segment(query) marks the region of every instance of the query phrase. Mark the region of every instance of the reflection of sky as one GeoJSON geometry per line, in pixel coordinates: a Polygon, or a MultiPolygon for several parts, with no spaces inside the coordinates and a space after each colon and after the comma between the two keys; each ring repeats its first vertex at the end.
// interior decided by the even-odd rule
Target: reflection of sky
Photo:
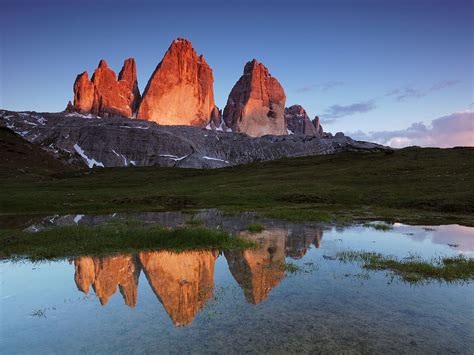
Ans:
{"type": "MultiPolygon", "coordinates": [[[[407,330],[426,339],[433,337],[457,344],[469,341],[469,331],[472,327],[472,303],[473,285],[463,286],[436,284],[415,287],[401,283],[389,284],[384,272],[372,272],[369,281],[344,276],[362,272],[356,265],[323,259],[322,255],[331,255],[344,250],[365,250],[397,255],[402,257],[415,253],[427,258],[436,255],[451,255],[463,251],[472,252],[472,228],[454,225],[433,227],[437,231],[426,231],[422,228],[396,224],[393,230],[385,232],[363,227],[333,228],[325,229],[319,249],[313,247],[299,260],[287,259],[305,268],[308,261],[317,267],[315,271],[288,275],[270,290],[268,298],[257,305],[247,304],[241,285],[235,280],[223,253],[217,258],[213,277],[215,286],[214,296],[198,313],[191,326],[184,329],[175,327],[142,272],[138,284],[138,301],[135,308],[126,307],[118,288],[106,306],[101,306],[94,294],[87,296],[79,292],[74,281],[74,265],[66,261],[37,264],[4,262],[0,264],[1,275],[0,302],[2,339],[5,353],[18,352],[61,352],[67,344],[69,352],[76,353],[85,350],[99,352],[125,351],[123,347],[132,347],[135,352],[149,352],[156,345],[175,351],[181,346],[196,346],[196,342],[207,341],[213,350],[223,346],[222,339],[246,343],[249,337],[243,335],[248,329],[255,336],[268,332],[263,338],[266,342],[274,335],[274,343],[288,336],[297,338],[305,332],[310,332],[308,339],[314,340],[317,325],[332,327],[333,337],[348,333],[362,323],[369,327],[382,328],[380,336],[401,339],[407,330]],[[30,317],[34,310],[45,310],[47,318],[30,317]],[[450,248],[446,243],[458,243],[460,248],[450,248]],[[436,322],[430,321],[436,313],[436,322]],[[295,334],[289,335],[296,326],[295,334]]],[[[375,331],[364,328],[365,335],[375,331]]]]}
{"type": "Polygon", "coordinates": [[[447,246],[455,251],[467,254],[472,254],[474,251],[474,227],[469,227],[457,225],[444,225],[431,227],[426,225],[425,229],[419,226],[414,227],[405,225],[397,224],[394,227],[396,232],[407,233],[413,233],[413,235],[406,235],[412,240],[420,242],[429,241],[430,243],[447,246]],[[447,244],[456,245],[456,247],[447,245],[447,244]]]}

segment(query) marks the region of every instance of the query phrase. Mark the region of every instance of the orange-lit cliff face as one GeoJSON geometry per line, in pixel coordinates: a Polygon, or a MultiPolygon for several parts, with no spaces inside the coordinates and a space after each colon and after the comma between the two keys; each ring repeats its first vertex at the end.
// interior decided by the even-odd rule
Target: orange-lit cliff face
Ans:
{"type": "Polygon", "coordinates": [[[214,270],[215,260],[218,254],[212,251],[194,251],[178,253],[163,251],[158,252],[142,252],[139,256],[144,272],[151,287],[169,315],[175,325],[180,326],[190,325],[197,313],[212,295],[214,284],[214,270]]]}
{"type": "Polygon", "coordinates": [[[75,281],[79,290],[88,293],[91,285],[102,305],[106,305],[109,299],[116,291],[118,286],[126,304],[131,307],[135,306],[137,302],[137,295],[138,279],[140,271],[140,266],[135,257],[130,255],[126,256],[119,256],[99,258],[83,257],[76,258],[74,261],[75,269],[75,281]]]}
{"type": "Polygon", "coordinates": [[[241,232],[240,237],[260,243],[258,249],[250,249],[242,251],[233,251],[225,252],[225,256],[228,262],[231,273],[243,290],[246,298],[249,303],[258,304],[267,298],[271,290],[279,284],[284,277],[285,251],[285,242],[287,235],[287,231],[282,229],[271,229],[258,233],[241,232]]]}
{"type": "Polygon", "coordinates": [[[227,126],[236,132],[242,132],[254,137],[268,134],[279,135],[283,135],[287,134],[287,130],[284,112],[285,106],[286,96],[282,87],[276,78],[272,77],[266,67],[254,59],[245,65],[244,72],[233,88],[230,94],[223,114],[223,118],[227,126]]]}
{"type": "Polygon", "coordinates": [[[116,116],[131,117],[137,106],[140,98],[136,76],[136,67],[134,59],[130,58],[124,61],[124,65],[117,80],[115,72],[109,68],[105,60],[101,60],[90,81],[88,78],[88,73],[85,72],[77,76],[74,86],[74,109],[79,112],[84,113],[92,113],[103,117],[116,116]]]}
{"type": "Polygon", "coordinates": [[[149,80],[145,90],[138,110],[137,117],[166,125],[184,125],[205,126],[211,120],[216,118],[219,114],[214,102],[212,70],[202,56],[197,55],[190,41],[183,39],[177,39],[171,45],[149,80]]]}

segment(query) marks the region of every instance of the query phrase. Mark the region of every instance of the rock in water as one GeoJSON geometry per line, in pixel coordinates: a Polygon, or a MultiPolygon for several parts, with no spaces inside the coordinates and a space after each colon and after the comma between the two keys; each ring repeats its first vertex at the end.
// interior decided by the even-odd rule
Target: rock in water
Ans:
{"type": "Polygon", "coordinates": [[[223,117],[226,124],[229,127],[235,132],[245,133],[254,137],[266,135],[286,135],[287,131],[284,112],[286,97],[283,89],[278,80],[270,75],[267,68],[262,64],[253,59],[245,65],[243,74],[233,88],[229,96],[224,112],[223,117]]]}
{"type": "Polygon", "coordinates": [[[114,71],[108,67],[105,60],[101,60],[90,81],[87,71],[77,76],[74,86],[74,107],[76,111],[83,113],[92,113],[104,117],[114,116],[131,117],[137,106],[140,98],[136,76],[136,70],[135,61],[130,58],[125,61],[118,80],[114,71]]]}
{"type": "Polygon", "coordinates": [[[152,75],[146,87],[136,117],[156,122],[163,125],[183,125],[204,126],[208,124],[211,119],[216,120],[215,116],[218,112],[215,106],[213,90],[213,77],[212,70],[201,55],[197,55],[190,41],[180,38],[173,42],[152,75]]]}
{"type": "Polygon", "coordinates": [[[288,108],[285,108],[285,118],[287,123],[287,127],[293,134],[304,135],[319,135],[318,129],[314,126],[306,112],[302,106],[298,105],[294,105],[288,108]]]}

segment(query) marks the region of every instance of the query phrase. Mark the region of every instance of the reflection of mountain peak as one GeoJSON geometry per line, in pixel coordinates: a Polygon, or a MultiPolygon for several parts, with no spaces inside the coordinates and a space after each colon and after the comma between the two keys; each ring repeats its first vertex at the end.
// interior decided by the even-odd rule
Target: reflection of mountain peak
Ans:
{"type": "MultiPolygon", "coordinates": [[[[182,326],[191,324],[195,316],[207,301],[212,297],[214,284],[214,267],[219,251],[191,251],[179,253],[169,251],[143,252],[136,256],[128,255],[104,257],[79,257],[74,259],[75,273],[74,278],[78,289],[87,294],[92,286],[102,305],[106,305],[111,296],[116,293],[118,287],[126,305],[133,307],[137,304],[137,294],[139,274],[142,268],[152,289],[175,325],[182,326]]],[[[259,243],[259,248],[253,249],[228,251],[224,253],[231,273],[244,292],[245,298],[249,303],[258,304],[267,298],[272,289],[278,285],[284,277],[285,255],[294,258],[302,258],[313,243],[318,247],[324,230],[317,228],[296,228],[290,229],[273,227],[258,233],[241,232],[239,237],[259,243]]]]}
{"type": "Polygon", "coordinates": [[[75,259],[75,281],[79,290],[88,293],[91,284],[102,305],[107,304],[108,300],[116,291],[118,286],[126,304],[131,307],[135,306],[137,302],[137,295],[138,279],[140,271],[140,267],[135,257],[130,255],[126,256],[117,256],[100,258],[82,257],[75,259]]]}
{"type": "Polygon", "coordinates": [[[215,259],[217,255],[212,251],[195,251],[176,253],[165,251],[158,252],[146,252],[140,253],[139,257],[149,284],[171,318],[174,324],[180,326],[190,325],[197,313],[212,295],[214,285],[213,280],[215,259]]]}
{"type": "Polygon", "coordinates": [[[257,304],[265,300],[272,289],[280,283],[284,276],[285,250],[285,240],[287,236],[286,230],[280,229],[273,229],[253,234],[246,232],[242,232],[239,236],[245,239],[260,242],[260,248],[240,251],[233,251],[225,252],[225,256],[228,262],[230,271],[238,283],[243,289],[247,301],[253,304],[257,304]]]}

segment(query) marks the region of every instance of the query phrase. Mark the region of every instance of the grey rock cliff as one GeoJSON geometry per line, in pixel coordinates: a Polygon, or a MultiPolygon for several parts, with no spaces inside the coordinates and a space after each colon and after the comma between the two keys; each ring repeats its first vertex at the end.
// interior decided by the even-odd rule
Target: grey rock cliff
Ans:
{"type": "Polygon", "coordinates": [[[95,116],[76,113],[44,113],[0,111],[0,124],[9,127],[27,140],[53,152],[66,152],[77,159],[82,160],[90,167],[96,166],[113,167],[134,165],[139,166],[157,166],[191,168],[216,168],[284,158],[321,154],[328,154],[346,151],[374,151],[390,149],[377,144],[357,141],[339,134],[334,137],[304,136],[291,135],[277,136],[269,135],[253,138],[245,134],[203,129],[191,126],[162,126],[150,121],[113,117],[105,119],[95,116]]]}

